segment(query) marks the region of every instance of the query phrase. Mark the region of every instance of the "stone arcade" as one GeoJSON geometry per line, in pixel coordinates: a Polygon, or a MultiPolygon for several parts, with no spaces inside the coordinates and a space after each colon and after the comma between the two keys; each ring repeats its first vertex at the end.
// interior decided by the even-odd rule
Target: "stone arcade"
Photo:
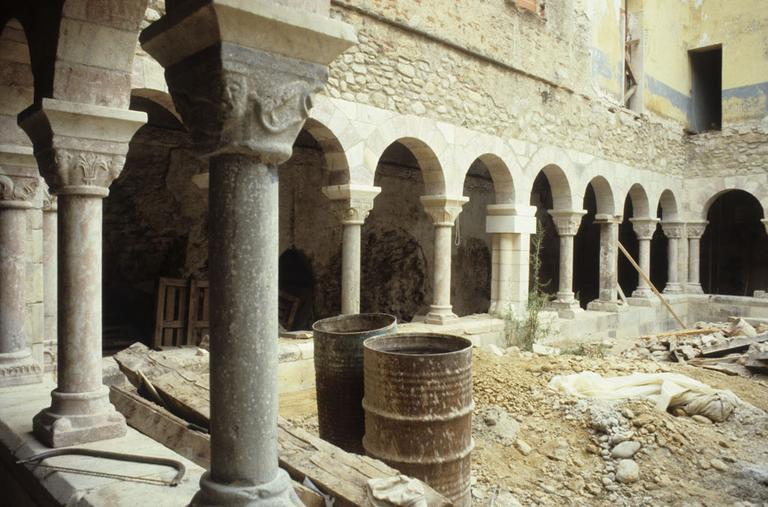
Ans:
{"type": "MultiPolygon", "coordinates": [[[[137,341],[152,343],[156,283],[163,276],[210,282],[211,463],[208,472],[190,463],[189,477],[178,490],[162,492],[157,505],[292,505],[298,502],[287,473],[278,467],[278,292],[286,291],[299,300],[292,331],[338,313],[387,312],[416,329],[466,334],[477,344],[503,342],[505,327],[526,315],[531,286],[543,290],[552,343],[621,340],[674,325],[648,284],[618,252],[621,242],[677,312],[689,321],[727,313],[768,318],[768,118],[766,41],[768,14],[759,0],[743,0],[726,9],[716,0],[676,2],[587,0],[553,2],[512,0],[443,2],[339,0],[13,0],[0,7],[0,364],[0,476],[19,505],[47,500],[63,503],[91,485],[74,480],[63,487],[39,474],[20,477],[14,457],[54,447],[90,445],[103,449],[149,449],[159,445],[130,428],[110,402],[102,371],[102,352],[137,341]],[[719,48],[722,52],[720,93],[714,101],[706,98],[688,58],[719,48]],[[681,28],[665,30],[664,19],[673,19],[681,28]]],[[[91,490],[93,505],[109,505],[106,481],[91,490]]],[[[119,502],[146,494],[133,488],[119,502]]]]}

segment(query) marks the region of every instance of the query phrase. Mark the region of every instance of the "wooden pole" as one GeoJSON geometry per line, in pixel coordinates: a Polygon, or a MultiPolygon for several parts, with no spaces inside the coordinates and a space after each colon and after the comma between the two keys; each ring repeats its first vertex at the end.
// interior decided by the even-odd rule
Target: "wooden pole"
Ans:
{"type": "Polygon", "coordinates": [[[639,274],[646,282],[654,293],[669,311],[679,325],[681,329],[686,329],[686,325],[678,316],[666,300],[657,289],[650,279],[641,269],[634,259],[619,241],[618,246],[620,250],[639,274]]]}

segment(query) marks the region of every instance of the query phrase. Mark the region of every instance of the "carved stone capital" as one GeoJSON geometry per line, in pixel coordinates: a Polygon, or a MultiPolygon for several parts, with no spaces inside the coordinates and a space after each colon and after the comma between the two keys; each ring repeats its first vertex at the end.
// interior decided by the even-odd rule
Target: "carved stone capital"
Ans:
{"type": "Polygon", "coordinates": [[[373,206],[374,199],[382,190],[378,187],[372,187],[357,185],[338,185],[334,186],[323,187],[322,191],[331,202],[332,208],[342,225],[363,224],[373,206]]]}
{"type": "Polygon", "coordinates": [[[430,196],[421,196],[420,200],[426,212],[431,218],[435,226],[453,226],[461,211],[464,204],[470,200],[466,196],[454,197],[443,195],[432,195],[430,196]]]}
{"type": "Polygon", "coordinates": [[[57,212],[57,199],[56,195],[51,194],[48,186],[45,182],[44,178],[41,177],[42,203],[42,210],[45,212],[57,212]]]}
{"type": "Polygon", "coordinates": [[[577,234],[582,218],[586,214],[586,210],[576,210],[572,211],[568,210],[559,210],[553,209],[547,211],[552,217],[559,236],[574,236],[577,234]]]}
{"type": "Polygon", "coordinates": [[[338,21],[261,0],[246,2],[211,0],[207,2],[192,2],[157,21],[141,34],[141,46],[164,66],[167,83],[175,104],[200,151],[207,155],[226,153],[246,153],[266,164],[278,164],[290,158],[294,142],[312,106],[312,95],[320,91],[327,79],[326,65],[356,40],[351,27],[338,21]]]}
{"type": "Polygon", "coordinates": [[[682,222],[661,222],[662,229],[664,233],[668,239],[679,239],[683,237],[684,223],[682,222]]]}
{"type": "Polygon", "coordinates": [[[697,221],[695,222],[688,222],[686,225],[686,232],[689,239],[700,239],[703,235],[709,222],[707,221],[697,221]]]}
{"type": "Polygon", "coordinates": [[[68,193],[105,196],[112,181],[120,175],[131,138],[146,121],[146,113],[44,98],[41,106],[34,106],[19,114],[19,124],[27,133],[34,145],[34,152],[41,172],[53,193],[58,194],[68,193]]]}
{"type": "Polygon", "coordinates": [[[631,218],[629,219],[632,224],[638,240],[651,240],[659,222],[659,219],[655,218],[631,218]]]}
{"type": "Polygon", "coordinates": [[[30,147],[11,145],[0,145],[0,207],[32,207],[36,194],[39,182],[39,175],[36,162],[30,147]]]}

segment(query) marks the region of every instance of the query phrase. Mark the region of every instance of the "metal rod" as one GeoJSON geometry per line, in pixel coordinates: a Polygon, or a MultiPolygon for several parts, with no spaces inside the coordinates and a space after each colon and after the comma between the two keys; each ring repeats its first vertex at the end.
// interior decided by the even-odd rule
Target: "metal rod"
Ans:
{"type": "MultiPolygon", "coordinates": [[[[173,459],[157,457],[126,454],[100,450],[80,448],[65,448],[61,449],[56,449],[37,454],[25,459],[16,461],[19,464],[23,464],[41,461],[53,457],[67,455],[77,455],[100,458],[140,463],[164,466],[168,466],[177,470],[176,476],[167,484],[171,486],[176,486],[180,483],[184,476],[186,471],[185,465],[179,461],[173,459]]],[[[47,467],[53,468],[53,466],[43,465],[47,467]]]]}
{"type": "Polygon", "coordinates": [[[639,274],[648,284],[655,295],[656,295],[669,311],[682,329],[686,329],[686,325],[678,316],[666,300],[657,289],[650,279],[642,270],[622,244],[618,240],[618,246],[620,250],[639,274]]]}

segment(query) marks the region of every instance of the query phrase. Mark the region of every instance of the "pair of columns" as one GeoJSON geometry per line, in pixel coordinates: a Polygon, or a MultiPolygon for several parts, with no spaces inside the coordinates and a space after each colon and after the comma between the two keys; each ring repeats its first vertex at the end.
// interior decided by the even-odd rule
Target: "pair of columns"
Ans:
{"type": "MultiPolygon", "coordinates": [[[[332,208],[343,227],[342,246],[342,261],[341,314],[360,313],[361,269],[361,228],[373,205],[373,200],[380,192],[381,188],[347,184],[324,187],[322,191],[331,202],[332,208]]],[[[435,228],[434,268],[433,277],[434,283],[433,302],[425,318],[426,323],[443,324],[458,317],[452,312],[450,297],[451,283],[452,229],[463,205],[469,200],[465,197],[452,197],[443,195],[421,196],[421,201],[435,228]]]]}

